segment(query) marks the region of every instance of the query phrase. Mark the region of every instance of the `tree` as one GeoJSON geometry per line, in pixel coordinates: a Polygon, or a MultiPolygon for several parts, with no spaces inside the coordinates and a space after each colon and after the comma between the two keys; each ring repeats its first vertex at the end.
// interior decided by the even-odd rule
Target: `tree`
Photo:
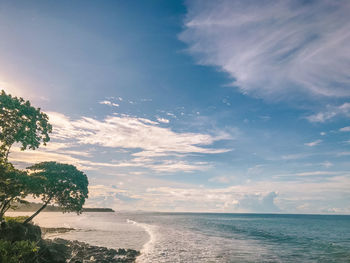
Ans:
{"type": "Polygon", "coordinates": [[[26,172],[16,169],[9,163],[0,162],[0,221],[1,221],[6,211],[11,207],[13,207],[12,203],[27,203],[23,198],[33,191],[37,184],[32,180],[33,178],[28,176],[26,172]]]}
{"type": "Polygon", "coordinates": [[[73,165],[63,164],[55,162],[43,162],[27,168],[30,175],[36,178],[41,178],[40,185],[34,195],[36,197],[40,197],[43,202],[43,206],[24,222],[24,224],[28,223],[46,207],[49,203],[55,203],[63,209],[63,212],[77,212],[79,215],[82,211],[82,207],[88,197],[88,181],[87,176],[73,165]]]}
{"type": "Polygon", "coordinates": [[[32,107],[29,101],[26,101],[22,98],[13,97],[7,94],[2,89],[0,96],[0,158],[6,162],[12,145],[16,142],[21,143],[21,150],[38,148],[42,140],[44,146],[50,139],[49,135],[52,131],[52,127],[48,121],[48,116],[38,108],[32,107]]]}

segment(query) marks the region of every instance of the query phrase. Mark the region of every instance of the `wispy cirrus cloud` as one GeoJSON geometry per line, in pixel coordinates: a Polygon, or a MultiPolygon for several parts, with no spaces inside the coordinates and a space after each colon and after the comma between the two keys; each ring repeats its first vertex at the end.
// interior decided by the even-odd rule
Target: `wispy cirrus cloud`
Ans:
{"type": "Polygon", "coordinates": [[[326,110],[312,115],[306,117],[307,120],[314,123],[323,123],[334,118],[338,116],[341,116],[350,117],[350,102],[349,104],[348,102],[338,106],[327,105],[326,110]]]}
{"type": "MultiPolygon", "coordinates": [[[[189,45],[188,51],[195,56],[199,64],[216,66],[221,70],[227,72],[234,80],[233,85],[238,86],[242,92],[268,99],[279,98],[283,95],[302,92],[317,95],[332,97],[350,96],[350,75],[348,70],[350,63],[350,36],[349,32],[350,22],[348,15],[350,11],[350,1],[329,1],[325,0],[317,1],[236,1],[226,0],[218,1],[187,1],[188,14],[185,23],[185,29],[180,35],[180,39],[189,45]]],[[[320,119],[329,118],[320,116],[320,119]]]]}

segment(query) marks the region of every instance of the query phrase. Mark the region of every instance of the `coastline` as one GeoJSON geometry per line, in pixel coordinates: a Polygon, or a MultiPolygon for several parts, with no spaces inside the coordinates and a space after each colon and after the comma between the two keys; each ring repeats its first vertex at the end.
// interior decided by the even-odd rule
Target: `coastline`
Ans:
{"type": "MultiPolygon", "coordinates": [[[[66,253],[79,256],[79,258],[71,256],[72,260],[88,262],[139,262],[137,259],[140,255],[145,245],[149,240],[149,234],[143,226],[129,222],[124,216],[113,212],[107,213],[93,212],[85,213],[78,215],[71,213],[63,214],[59,212],[43,212],[35,218],[33,223],[41,228],[42,232],[42,238],[54,246],[59,247],[65,244],[70,247],[66,253]],[[85,253],[86,257],[82,257],[85,253]]],[[[26,212],[9,212],[6,216],[26,216],[31,213],[26,212]]]]}
{"type": "Polygon", "coordinates": [[[12,262],[40,262],[63,263],[89,262],[112,263],[134,263],[141,252],[131,249],[123,249],[125,248],[113,249],[99,246],[95,246],[82,242],[76,240],[72,241],[59,238],[49,239],[45,239],[46,233],[66,233],[75,229],[55,228],[46,228],[42,229],[37,225],[30,223],[22,224],[26,218],[22,217],[5,217],[5,220],[1,223],[0,230],[0,262],[8,262],[9,259],[12,262]],[[8,251],[11,246],[14,247],[8,251]]]}

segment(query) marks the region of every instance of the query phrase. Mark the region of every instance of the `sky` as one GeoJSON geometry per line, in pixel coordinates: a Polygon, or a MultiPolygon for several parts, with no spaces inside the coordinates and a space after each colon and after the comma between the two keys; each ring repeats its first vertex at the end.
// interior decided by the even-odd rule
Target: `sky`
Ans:
{"type": "Polygon", "coordinates": [[[13,95],[25,98],[48,114],[54,129],[50,143],[34,151],[14,148],[9,159],[19,167],[43,161],[54,161],[73,164],[86,173],[89,179],[89,198],[86,205],[92,207],[109,207],[120,210],[216,212],[294,213],[350,214],[350,32],[350,1],[311,0],[241,1],[229,0],[151,1],[65,1],[12,1],[0,0],[0,88],[13,95]]]}

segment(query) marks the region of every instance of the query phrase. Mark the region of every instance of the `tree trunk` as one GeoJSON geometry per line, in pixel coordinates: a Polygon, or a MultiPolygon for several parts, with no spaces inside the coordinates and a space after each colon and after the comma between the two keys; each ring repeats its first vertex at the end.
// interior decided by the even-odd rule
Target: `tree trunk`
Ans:
{"type": "Polygon", "coordinates": [[[0,221],[1,221],[5,213],[9,208],[9,206],[11,202],[14,198],[13,197],[8,200],[3,202],[3,204],[0,211],[0,221]]]}
{"type": "Polygon", "coordinates": [[[10,150],[12,146],[13,145],[10,145],[5,155],[5,163],[9,162],[8,161],[8,156],[10,152],[10,150]]]}
{"type": "Polygon", "coordinates": [[[34,214],[27,219],[25,220],[23,224],[27,224],[29,222],[36,216],[48,205],[52,198],[50,197],[41,208],[37,210],[34,214]]]}

